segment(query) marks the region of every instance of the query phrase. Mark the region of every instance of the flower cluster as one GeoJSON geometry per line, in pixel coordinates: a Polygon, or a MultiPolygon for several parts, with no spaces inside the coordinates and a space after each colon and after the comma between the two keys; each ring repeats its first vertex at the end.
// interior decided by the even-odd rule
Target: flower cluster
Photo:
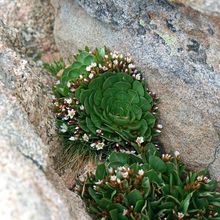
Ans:
{"type": "Polygon", "coordinates": [[[154,146],[150,144],[145,157],[140,158],[131,154],[121,153],[112,153],[106,163],[98,165],[95,173],[91,173],[78,184],[77,190],[85,201],[89,212],[97,219],[124,219],[129,220],[134,219],[138,220],[147,219],[162,219],[173,220],[196,219],[218,219],[220,216],[220,193],[214,191],[217,185],[215,181],[209,179],[204,172],[194,173],[187,171],[179,159],[179,153],[173,156],[169,154],[165,154],[161,158],[154,146]],[[194,187],[196,182],[201,187],[194,187]]]}
{"type": "Polygon", "coordinates": [[[67,145],[71,145],[75,142],[79,142],[83,143],[83,150],[96,151],[96,153],[104,153],[105,156],[110,150],[134,152],[135,150],[131,143],[144,146],[145,144],[150,142],[161,132],[162,126],[156,122],[158,109],[157,104],[158,100],[156,94],[145,89],[145,85],[143,77],[141,73],[135,65],[130,55],[125,56],[115,51],[113,52],[105,48],[100,48],[93,51],[86,49],[75,56],[75,61],[63,70],[63,73],[54,88],[54,93],[56,97],[53,101],[54,103],[54,108],[57,118],[57,122],[60,133],[67,145]]]}

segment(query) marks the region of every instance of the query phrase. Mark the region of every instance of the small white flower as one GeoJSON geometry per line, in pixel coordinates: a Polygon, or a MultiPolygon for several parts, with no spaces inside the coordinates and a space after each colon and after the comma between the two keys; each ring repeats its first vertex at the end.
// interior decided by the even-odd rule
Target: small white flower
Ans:
{"type": "Polygon", "coordinates": [[[75,141],[77,139],[73,136],[72,136],[68,139],[71,141],[75,141]]]}
{"type": "Polygon", "coordinates": [[[113,64],[118,65],[118,60],[113,60],[113,64]]]}
{"type": "Polygon", "coordinates": [[[75,115],[76,111],[73,109],[69,110],[68,111],[68,115],[70,118],[71,120],[75,115]]]}
{"type": "Polygon", "coordinates": [[[123,212],[123,216],[126,216],[128,214],[128,210],[126,209],[124,209],[123,212]]]}
{"type": "Polygon", "coordinates": [[[56,83],[56,85],[59,85],[60,84],[60,80],[57,80],[56,83]]]}
{"type": "Polygon", "coordinates": [[[136,66],[134,64],[130,63],[128,66],[129,69],[134,69],[136,66]]]}
{"type": "Polygon", "coordinates": [[[88,142],[89,140],[89,138],[87,134],[84,134],[82,137],[85,142],[88,142]]]}
{"type": "Polygon", "coordinates": [[[142,137],[137,137],[136,142],[136,143],[140,145],[144,142],[144,138],[142,137]]]}
{"type": "Polygon", "coordinates": [[[91,74],[90,72],[89,77],[91,80],[94,76],[94,74],[92,73],[91,74]]]}
{"type": "Polygon", "coordinates": [[[123,59],[124,55],[123,57],[123,54],[120,54],[119,57],[121,59],[123,59]]]}
{"type": "Polygon", "coordinates": [[[92,147],[93,149],[96,145],[96,143],[93,143],[89,145],[92,147]]]}
{"type": "Polygon", "coordinates": [[[72,98],[66,98],[65,101],[67,104],[71,104],[72,102],[72,98]]]}
{"type": "Polygon", "coordinates": [[[143,176],[144,174],[144,170],[142,169],[138,171],[138,175],[143,176]]]}
{"type": "Polygon", "coordinates": [[[127,178],[128,176],[128,172],[121,172],[121,174],[123,178],[127,178]]]}
{"type": "Polygon", "coordinates": [[[63,133],[65,133],[68,129],[67,125],[63,123],[60,127],[60,131],[63,133]]]}
{"type": "Polygon", "coordinates": [[[108,171],[111,175],[113,172],[113,168],[111,166],[108,170],[108,171]]]}
{"type": "Polygon", "coordinates": [[[79,76],[80,79],[83,79],[83,75],[81,73],[79,76]]]}
{"type": "Polygon", "coordinates": [[[103,71],[107,71],[108,69],[108,67],[104,66],[103,65],[103,69],[102,67],[103,71]]]}
{"type": "Polygon", "coordinates": [[[176,157],[180,156],[180,152],[179,151],[175,151],[174,153],[175,157],[176,157]]]}
{"type": "Polygon", "coordinates": [[[157,124],[157,128],[160,129],[164,128],[163,127],[162,124],[157,124]]]}
{"type": "Polygon", "coordinates": [[[121,181],[118,177],[117,180],[116,180],[119,185],[121,182],[121,181]]]}
{"type": "Polygon", "coordinates": [[[107,59],[108,59],[108,55],[103,56],[107,59]]]}
{"type": "Polygon", "coordinates": [[[101,134],[102,132],[102,130],[101,129],[97,129],[96,132],[97,134],[101,134]]]}
{"type": "Polygon", "coordinates": [[[127,57],[126,59],[129,64],[132,60],[131,57],[127,57]]]}
{"type": "Polygon", "coordinates": [[[141,75],[139,74],[138,73],[135,77],[136,80],[141,80],[141,75]]]}
{"type": "Polygon", "coordinates": [[[182,212],[178,212],[178,218],[181,219],[185,216],[184,215],[182,212]]]}
{"type": "Polygon", "coordinates": [[[118,56],[115,52],[112,56],[113,59],[117,59],[118,57],[118,56]]]}
{"type": "Polygon", "coordinates": [[[202,180],[203,182],[203,176],[198,176],[197,179],[197,181],[201,182],[202,180]]]}
{"type": "Polygon", "coordinates": [[[67,87],[70,88],[71,86],[71,84],[68,80],[67,85],[67,87]]]}
{"type": "Polygon", "coordinates": [[[114,175],[110,177],[110,181],[116,181],[117,177],[114,175]]]}
{"type": "Polygon", "coordinates": [[[92,67],[96,67],[97,65],[97,63],[91,63],[91,65],[92,67]]]}
{"type": "Polygon", "coordinates": [[[86,69],[87,72],[90,72],[91,70],[91,66],[87,66],[86,69]]]}
{"type": "Polygon", "coordinates": [[[104,149],[102,148],[106,145],[102,142],[98,142],[96,145],[96,149],[99,150],[104,149]]]}
{"type": "Polygon", "coordinates": [[[83,105],[81,105],[80,108],[80,110],[84,110],[85,109],[83,105]]]}
{"type": "Polygon", "coordinates": [[[97,187],[94,185],[93,188],[95,191],[97,187]]]}
{"type": "Polygon", "coordinates": [[[158,133],[161,133],[161,130],[158,129],[154,130],[158,133]]]}
{"type": "Polygon", "coordinates": [[[203,180],[204,182],[204,183],[208,184],[211,180],[207,177],[205,176],[203,180]]]}
{"type": "Polygon", "coordinates": [[[97,185],[98,185],[102,184],[103,180],[98,180],[98,181],[94,183],[97,185]]]}

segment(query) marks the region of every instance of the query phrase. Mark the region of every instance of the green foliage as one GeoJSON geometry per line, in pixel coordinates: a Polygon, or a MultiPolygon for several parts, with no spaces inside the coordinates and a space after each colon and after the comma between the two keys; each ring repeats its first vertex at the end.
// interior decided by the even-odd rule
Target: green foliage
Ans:
{"type": "Polygon", "coordinates": [[[156,118],[149,112],[152,108],[153,104],[153,98],[144,90],[144,84],[123,73],[114,73],[108,72],[99,76],[93,80],[87,85],[81,85],[76,91],[76,97],[85,108],[85,114],[82,114],[79,121],[85,131],[96,135],[96,130],[100,128],[103,132],[103,138],[116,143],[124,141],[135,142],[138,136],[142,136],[144,140],[149,142],[152,138],[153,128],[155,124],[156,118]]]}
{"type": "Polygon", "coordinates": [[[56,97],[54,101],[54,110],[57,115],[57,123],[62,139],[66,141],[65,146],[75,146],[70,142],[76,142],[79,149],[83,144],[83,150],[90,151],[94,151],[107,155],[110,150],[114,148],[118,150],[134,150],[135,146],[151,142],[153,137],[157,135],[155,127],[156,119],[156,113],[155,106],[157,102],[155,95],[150,95],[145,88],[145,84],[139,71],[134,65],[130,57],[127,57],[121,54],[111,52],[106,48],[98,48],[92,51],[87,48],[76,55],[73,63],[67,67],[63,68],[64,67],[62,62],[56,62],[46,67],[49,71],[56,75],[62,68],[63,72],[54,88],[54,93],[56,97]],[[141,141],[137,141],[138,137],[141,141]]]}
{"type": "Polygon", "coordinates": [[[48,63],[44,63],[44,68],[50,73],[55,76],[57,75],[59,71],[65,68],[65,64],[63,60],[63,59],[58,60],[60,61],[55,61],[50,64],[48,63]]]}
{"type": "Polygon", "coordinates": [[[214,191],[217,185],[216,181],[210,180],[206,177],[206,171],[192,173],[186,170],[180,160],[179,155],[177,158],[167,154],[161,157],[155,148],[153,144],[148,144],[148,149],[145,155],[145,163],[140,157],[123,153],[112,153],[107,162],[97,166],[96,174],[89,174],[85,182],[80,183],[81,187],[79,191],[82,197],[85,201],[89,212],[95,216],[93,218],[111,220],[155,219],[181,220],[186,219],[220,219],[220,193],[214,191]]]}

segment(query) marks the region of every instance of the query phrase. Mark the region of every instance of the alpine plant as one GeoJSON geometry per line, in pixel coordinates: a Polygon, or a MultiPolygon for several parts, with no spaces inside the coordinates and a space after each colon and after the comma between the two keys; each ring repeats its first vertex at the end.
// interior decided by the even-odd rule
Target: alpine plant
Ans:
{"type": "Polygon", "coordinates": [[[217,184],[216,180],[210,180],[207,176],[207,172],[203,171],[199,172],[189,172],[181,162],[178,154],[175,156],[168,154],[164,154],[160,155],[156,149],[152,144],[148,144],[146,154],[140,158],[135,155],[117,152],[113,152],[110,156],[107,162],[99,164],[94,173],[89,173],[78,181],[78,185],[75,188],[84,200],[88,211],[92,214],[93,219],[106,220],[194,220],[199,219],[203,220],[220,219],[220,193],[215,191],[217,184]]]}
{"type": "Polygon", "coordinates": [[[53,66],[52,70],[58,69],[59,80],[54,87],[54,95],[55,93],[54,105],[57,118],[57,124],[61,135],[65,141],[67,146],[71,146],[77,151],[80,147],[84,151],[94,151],[106,154],[113,149],[117,151],[129,150],[130,151],[137,149],[137,146],[144,146],[148,143],[154,141],[154,137],[158,135],[162,126],[157,124],[157,107],[156,105],[158,100],[155,94],[146,89],[146,84],[141,73],[135,66],[130,56],[125,56],[116,52],[112,52],[105,48],[96,49],[91,52],[87,47],[84,51],[80,51],[71,65],[66,67],[62,70],[53,66]]]}

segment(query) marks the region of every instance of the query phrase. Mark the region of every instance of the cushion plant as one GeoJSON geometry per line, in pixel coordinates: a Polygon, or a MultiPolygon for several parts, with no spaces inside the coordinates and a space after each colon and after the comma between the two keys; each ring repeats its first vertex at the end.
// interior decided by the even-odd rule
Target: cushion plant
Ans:
{"type": "Polygon", "coordinates": [[[141,158],[130,154],[120,153],[112,153],[106,163],[98,165],[95,174],[90,173],[85,180],[78,185],[77,189],[86,203],[88,211],[94,216],[94,219],[111,220],[150,220],[165,219],[169,220],[200,219],[220,219],[220,193],[214,191],[217,185],[217,182],[208,178],[205,171],[199,172],[191,172],[187,171],[181,162],[179,155],[175,157],[165,153],[161,157],[153,145],[149,143],[147,153],[141,158]]]}
{"type": "Polygon", "coordinates": [[[54,101],[55,111],[57,115],[57,123],[62,137],[66,146],[71,147],[73,151],[81,149],[81,152],[92,151],[101,152],[106,154],[110,149],[125,150],[132,150],[139,145],[151,142],[160,131],[156,123],[156,106],[157,100],[155,95],[147,91],[145,87],[146,84],[140,72],[134,65],[130,56],[125,56],[116,52],[112,53],[107,48],[95,49],[92,53],[87,47],[84,51],[80,51],[71,65],[61,70],[63,63],[56,62],[55,64],[46,66],[48,70],[54,73],[63,72],[58,82],[54,87],[54,91],[55,97],[54,101]]]}

